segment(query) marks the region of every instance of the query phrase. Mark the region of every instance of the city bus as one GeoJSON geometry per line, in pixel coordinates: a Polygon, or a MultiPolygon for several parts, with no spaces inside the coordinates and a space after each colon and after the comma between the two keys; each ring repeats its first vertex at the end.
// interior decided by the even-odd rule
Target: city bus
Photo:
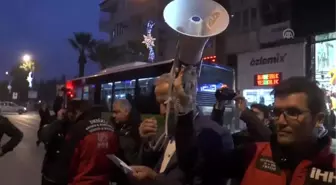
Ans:
{"type": "MultiPolygon", "coordinates": [[[[71,90],[71,97],[88,100],[94,104],[98,104],[106,106],[111,112],[112,106],[112,102],[117,99],[132,97],[131,99],[141,103],[137,103],[137,108],[142,112],[154,111],[153,113],[157,113],[149,107],[155,107],[154,84],[156,78],[162,74],[170,72],[174,60],[167,60],[153,63],[135,62],[108,68],[94,75],[73,79],[66,82],[66,87],[71,90]]],[[[200,109],[206,115],[210,114],[213,106],[215,102],[215,98],[214,94],[217,88],[221,87],[224,84],[230,87],[234,87],[234,72],[231,68],[216,63],[216,56],[206,57],[202,60],[200,67],[198,69],[199,75],[197,91],[197,103],[200,109]]]]}

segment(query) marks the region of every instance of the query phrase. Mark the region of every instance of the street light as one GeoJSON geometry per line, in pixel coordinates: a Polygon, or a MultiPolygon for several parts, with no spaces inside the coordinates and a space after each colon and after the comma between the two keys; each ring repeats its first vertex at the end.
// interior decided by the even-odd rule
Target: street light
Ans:
{"type": "Polygon", "coordinates": [[[27,54],[26,54],[24,55],[23,55],[22,59],[24,62],[28,62],[31,61],[31,55],[27,54]]]}
{"type": "MultiPolygon", "coordinates": [[[[8,79],[8,86],[7,86],[9,94],[11,93],[12,86],[11,85],[11,81],[12,80],[8,79]]],[[[6,76],[10,76],[9,75],[9,72],[7,71],[5,72],[6,76]]],[[[9,78],[10,78],[11,77],[9,77],[9,78]]]]}

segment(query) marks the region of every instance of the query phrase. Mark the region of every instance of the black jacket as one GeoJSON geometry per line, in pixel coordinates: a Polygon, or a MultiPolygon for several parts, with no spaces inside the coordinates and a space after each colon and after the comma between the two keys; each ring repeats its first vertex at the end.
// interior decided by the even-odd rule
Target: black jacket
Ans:
{"type": "MultiPolygon", "coordinates": [[[[131,112],[130,112],[128,121],[124,123],[119,123],[117,124],[113,123],[114,126],[119,139],[118,157],[122,158],[127,164],[139,164],[139,152],[141,145],[141,141],[138,129],[140,124],[141,124],[141,119],[140,114],[134,109],[136,108],[132,108],[131,112]]],[[[113,119],[110,121],[114,122],[113,119]]]]}
{"type": "Polygon", "coordinates": [[[0,117],[0,141],[4,134],[5,134],[10,137],[10,140],[1,147],[2,153],[2,154],[6,154],[7,152],[11,151],[19,144],[23,137],[23,133],[8,120],[8,118],[1,116],[0,117]]]}
{"type": "Polygon", "coordinates": [[[70,121],[64,120],[56,120],[49,124],[45,125],[41,130],[40,133],[40,137],[41,141],[45,143],[46,147],[46,153],[43,161],[42,170],[42,174],[47,178],[51,180],[53,180],[52,175],[56,173],[53,168],[54,164],[58,162],[57,161],[60,156],[60,152],[63,145],[65,141],[65,137],[71,124],[70,121]]]}
{"type": "Polygon", "coordinates": [[[63,100],[64,102],[63,97],[59,96],[57,96],[54,101],[53,108],[53,110],[57,116],[57,113],[62,107],[63,102],[63,100]]]}
{"type": "MultiPolygon", "coordinates": [[[[269,141],[271,136],[275,131],[274,125],[270,123],[269,127],[265,126],[259,118],[249,109],[245,109],[245,110],[241,112],[240,119],[246,123],[247,129],[241,131],[233,134],[232,135],[235,146],[239,146],[245,144],[256,142],[269,141]]],[[[214,107],[212,113],[212,119],[217,122],[222,120],[224,110],[218,109],[217,110],[214,105],[214,107]]]]}
{"type": "Polygon", "coordinates": [[[245,122],[247,127],[246,129],[236,133],[235,132],[232,136],[236,147],[246,144],[257,142],[269,141],[272,134],[273,133],[275,133],[275,129],[273,123],[269,124],[269,126],[265,126],[263,122],[256,116],[254,112],[248,109],[246,109],[241,113],[240,118],[241,120],[245,122]]]}
{"type": "Polygon", "coordinates": [[[40,110],[39,108],[40,122],[40,127],[42,127],[47,124],[49,124],[51,120],[51,117],[49,109],[47,107],[45,111],[41,108],[40,110]]]}
{"type": "MultiPolygon", "coordinates": [[[[226,179],[220,178],[210,178],[207,176],[200,174],[195,176],[193,171],[187,170],[180,166],[177,159],[178,159],[177,153],[175,153],[170,160],[164,172],[158,175],[156,179],[156,185],[168,185],[172,184],[177,185],[189,184],[200,185],[221,185],[226,183],[226,179]]],[[[225,151],[233,148],[232,138],[229,131],[209,119],[209,117],[200,116],[195,119],[194,130],[197,137],[196,145],[203,142],[208,142],[211,147],[209,152],[216,152],[219,148],[225,151]],[[215,140],[206,136],[206,133],[210,131],[217,136],[215,140]]],[[[144,152],[142,157],[144,164],[149,166],[159,171],[163,158],[165,147],[163,147],[164,149],[158,152],[150,152],[148,149],[144,152]]],[[[183,138],[184,133],[180,132],[176,132],[175,138],[183,138]]],[[[185,116],[181,116],[178,120],[178,125],[183,124],[185,116]]],[[[201,154],[196,150],[192,155],[188,156],[192,158],[196,156],[201,154]]]]}

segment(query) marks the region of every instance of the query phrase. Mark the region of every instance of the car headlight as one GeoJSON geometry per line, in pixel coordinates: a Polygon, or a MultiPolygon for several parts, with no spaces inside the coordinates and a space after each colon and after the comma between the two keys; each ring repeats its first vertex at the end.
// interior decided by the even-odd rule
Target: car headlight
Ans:
{"type": "Polygon", "coordinates": [[[23,107],[24,111],[26,111],[28,109],[25,107],[23,107]]]}

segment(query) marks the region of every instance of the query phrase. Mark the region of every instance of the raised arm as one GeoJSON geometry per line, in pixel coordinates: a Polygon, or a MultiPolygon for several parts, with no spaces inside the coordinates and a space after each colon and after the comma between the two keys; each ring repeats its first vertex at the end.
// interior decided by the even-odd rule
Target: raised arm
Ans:
{"type": "Polygon", "coordinates": [[[10,137],[10,140],[1,147],[0,155],[3,155],[11,151],[19,144],[23,137],[23,133],[8,120],[7,118],[1,117],[0,124],[0,126],[3,131],[6,135],[10,137]]]}

